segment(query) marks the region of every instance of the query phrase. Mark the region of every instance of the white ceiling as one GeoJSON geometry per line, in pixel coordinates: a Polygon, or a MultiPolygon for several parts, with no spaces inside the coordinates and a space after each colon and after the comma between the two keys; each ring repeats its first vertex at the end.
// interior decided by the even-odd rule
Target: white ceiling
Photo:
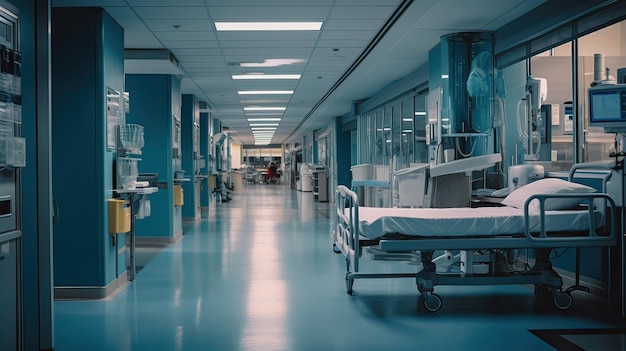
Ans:
{"type": "Polygon", "coordinates": [[[193,94],[210,105],[212,111],[242,144],[253,144],[253,138],[242,106],[287,106],[273,140],[273,144],[296,141],[300,135],[328,126],[330,119],[350,112],[353,101],[365,100],[384,87],[426,64],[429,50],[438,43],[441,35],[462,31],[495,30],[546,1],[542,0],[213,0],[52,0],[52,6],[88,6],[103,7],[124,29],[126,49],[169,49],[180,63],[183,94],[193,94]],[[215,21],[323,21],[322,31],[268,32],[215,32],[215,21]],[[248,72],[303,74],[301,80],[259,81],[234,81],[231,76],[248,72]],[[235,64],[242,62],[259,62],[277,58],[302,59],[306,62],[271,68],[242,68],[235,64]],[[366,56],[362,55],[396,10],[402,6],[406,9],[366,56]],[[237,90],[294,90],[294,95],[238,96],[237,90]],[[349,70],[358,59],[359,64],[349,70]]]}

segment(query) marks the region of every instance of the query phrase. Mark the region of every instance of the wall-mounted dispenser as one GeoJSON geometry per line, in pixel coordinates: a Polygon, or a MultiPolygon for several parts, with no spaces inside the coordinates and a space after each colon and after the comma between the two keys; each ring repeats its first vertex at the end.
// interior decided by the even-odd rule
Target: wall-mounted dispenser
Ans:
{"type": "Polygon", "coordinates": [[[131,229],[131,208],[127,201],[118,199],[108,199],[108,230],[110,234],[121,234],[129,232],[131,229]]]}
{"type": "Polygon", "coordinates": [[[182,186],[179,184],[175,184],[174,187],[174,206],[180,206],[184,205],[184,192],[182,186]]]}

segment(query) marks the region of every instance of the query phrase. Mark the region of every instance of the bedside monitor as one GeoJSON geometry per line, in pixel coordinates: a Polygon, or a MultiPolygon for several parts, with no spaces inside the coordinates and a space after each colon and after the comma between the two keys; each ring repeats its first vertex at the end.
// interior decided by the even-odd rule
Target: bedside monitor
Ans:
{"type": "Polygon", "coordinates": [[[589,95],[589,125],[595,127],[603,127],[607,132],[626,131],[626,84],[617,84],[615,85],[608,85],[591,87],[588,91],[589,95]]]}

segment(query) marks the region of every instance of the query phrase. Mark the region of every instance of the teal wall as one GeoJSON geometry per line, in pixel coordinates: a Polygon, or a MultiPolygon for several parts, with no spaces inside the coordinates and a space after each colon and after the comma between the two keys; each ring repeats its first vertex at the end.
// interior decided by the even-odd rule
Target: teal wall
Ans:
{"type": "Polygon", "coordinates": [[[200,173],[195,164],[196,153],[200,153],[200,145],[195,144],[200,142],[194,138],[194,134],[200,123],[199,103],[195,96],[190,94],[184,94],[182,97],[181,115],[182,129],[182,169],[185,170],[185,177],[191,180],[182,183],[184,194],[184,204],[182,207],[182,214],[183,220],[194,222],[200,219],[201,215],[200,210],[200,179],[196,176],[200,173]]]}
{"type": "MultiPolygon", "coordinates": [[[[337,167],[336,171],[337,181],[337,185],[344,185],[351,188],[351,174],[350,170],[351,166],[351,131],[343,132],[342,129],[342,123],[341,118],[334,119],[335,124],[334,126],[336,138],[336,151],[335,151],[337,167]]],[[[330,191],[334,191],[334,189],[330,189],[330,191]]]]}
{"type": "Polygon", "coordinates": [[[53,349],[52,250],[51,179],[51,154],[50,127],[51,119],[48,100],[50,76],[46,49],[49,43],[49,28],[47,22],[37,23],[36,14],[47,16],[49,2],[37,0],[10,0],[19,10],[20,22],[20,50],[22,54],[22,134],[26,139],[26,153],[27,167],[22,170],[22,212],[28,214],[28,220],[23,221],[22,258],[23,280],[22,279],[23,345],[24,350],[53,349]]]}
{"type": "MultiPolygon", "coordinates": [[[[205,159],[205,166],[207,166],[199,171],[203,174],[209,174],[209,170],[210,164],[209,159],[209,155],[211,155],[210,148],[210,124],[211,122],[210,113],[206,112],[200,112],[200,132],[201,136],[200,141],[200,148],[201,152],[205,159]]],[[[211,190],[209,184],[209,180],[207,179],[202,183],[200,195],[201,200],[200,203],[201,207],[208,207],[210,204],[210,200],[211,190]]]]}
{"type": "Polygon", "coordinates": [[[137,237],[152,237],[172,241],[178,236],[182,235],[181,207],[174,207],[173,182],[174,170],[180,170],[180,162],[173,158],[172,144],[173,136],[173,115],[180,116],[180,79],[175,76],[163,74],[126,74],[126,91],[129,92],[130,110],[126,117],[126,122],[143,125],[145,145],[142,150],[141,160],[138,166],[139,173],[157,173],[159,178],[159,192],[149,195],[151,206],[151,216],[136,221],[135,232],[137,237]]]}
{"type": "Polygon", "coordinates": [[[114,151],[106,149],[106,86],[110,87],[120,92],[124,90],[123,59],[123,30],[104,10],[96,8],[53,8],[52,13],[52,70],[54,79],[52,84],[53,186],[53,196],[58,204],[59,215],[54,226],[54,285],[59,287],[74,286],[106,286],[118,276],[117,247],[112,244],[112,237],[108,234],[106,200],[112,197],[114,151]]]}

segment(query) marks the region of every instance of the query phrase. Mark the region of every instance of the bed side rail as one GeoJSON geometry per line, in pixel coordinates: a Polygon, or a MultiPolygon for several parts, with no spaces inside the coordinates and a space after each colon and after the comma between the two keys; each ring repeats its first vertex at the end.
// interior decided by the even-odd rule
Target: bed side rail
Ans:
{"type": "Polygon", "coordinates": [[[559,243],[565,246],[611,246],[616,244],[616,220],[618,212],[614,201],[608,194],[602,193],[585,193],[573,194],[535,194],[528,198],[524,206],[524,233],[527,239],[534,242],[533,246],[544,247],[556,247],[559,243]],[[587,235],[580,235],[580,234],[569,236],[551,236],[546,230],[546,218],[545,209],[547,199],[559,199],[570,198],[581,199],[581,204],[587,205],[588,213],[588,228],[587,235]],[[535,199],[539,201],[539,212],[530,212],[529,207],[530,203],[535,199]],[[538,216],[539,222],[539,230],[533,230],[533,217],[535,222],[538,216]],[[599,210],[602,215],[600,219],[596,218],[596,214],[599,210]]]}
{"type": "Polygon", "coordinates": [[[359,211],[358,207],[359,202],[357,194],[343,185],[338,185],[336,192],[336,217],[335,240],[335,244],[342,252],[346,257],[353,268],[354,272],[358,272],[358,259],[360,251],[359,244],[359,211]]]}

